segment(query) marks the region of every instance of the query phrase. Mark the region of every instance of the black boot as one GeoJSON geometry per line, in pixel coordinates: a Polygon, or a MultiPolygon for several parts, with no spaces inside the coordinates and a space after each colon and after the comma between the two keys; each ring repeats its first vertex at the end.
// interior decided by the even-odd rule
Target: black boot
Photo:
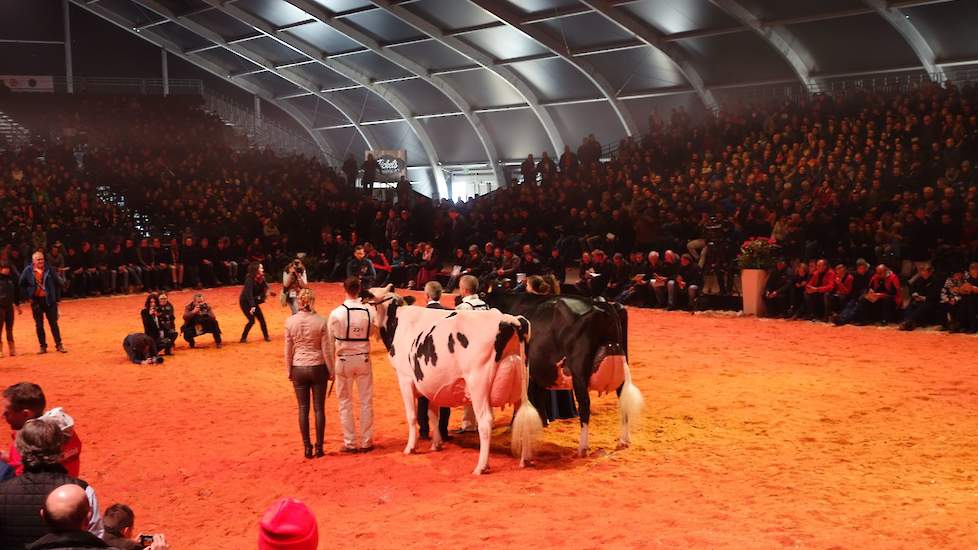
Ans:
{"type": "Polygon", "coordinates": [[[304,447],[304,458],[309,459],[313,458],[313,446],[310,444],[305,444],[304,447]]]}
{"type": "Polygon", "coordinates": [[[317,443],[315,446],[315,455],[318,459],[318,457],[322,457],[325,455],[323,445],[322,443],[317,443]]]}

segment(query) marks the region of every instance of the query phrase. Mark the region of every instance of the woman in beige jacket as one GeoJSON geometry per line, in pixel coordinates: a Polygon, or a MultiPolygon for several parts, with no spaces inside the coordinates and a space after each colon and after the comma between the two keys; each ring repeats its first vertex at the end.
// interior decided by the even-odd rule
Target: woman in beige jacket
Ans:
{"type": "Polygon", "coordinates": [[[323,447],[325,424],[325,414],[324,410],[327,380],[333,380],[333,374],[327,363],[329,338],[326,320],[314,311],[315,296],[311,289],[305,288],[300,291],[297,297],[298,312],[287,319],[285,326],[285,361],[289,378],[293,383],[298,403],[299,425],[304,447],[304,457],[313,458],[313,446],[310,441],[309,424],[309,411],[311,398],[316,421],[316,433],[315,456],[320,457],[324,455],[323,447]]]}

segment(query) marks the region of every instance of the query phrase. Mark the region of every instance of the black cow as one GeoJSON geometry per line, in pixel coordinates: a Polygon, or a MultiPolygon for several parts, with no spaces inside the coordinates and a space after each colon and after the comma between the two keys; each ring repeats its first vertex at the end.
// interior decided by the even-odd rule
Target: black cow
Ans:
{"type": "Polygon", "coordinates": [[[534,336],[527,344],[527,356],[530,372],[529,398],[538,411],[543,411],[548,388],[572,386],[580,411],[581,433],[578,452],[583,457],[588,450],[588,427],[590,415],[590,402],[589,391],[607,392],[613,390],[618,391],[621,422],[620,448],[630,445],[629,423],[637,419],[643,405],[643,398],[632,382],[627,362],[627,312],[620,304],[604,302],[585,297],[561,295],[557,296],[494,291],[488,294],[486,301],[490,306],[508,314],[526,317],[530,322],[534,336]]]}

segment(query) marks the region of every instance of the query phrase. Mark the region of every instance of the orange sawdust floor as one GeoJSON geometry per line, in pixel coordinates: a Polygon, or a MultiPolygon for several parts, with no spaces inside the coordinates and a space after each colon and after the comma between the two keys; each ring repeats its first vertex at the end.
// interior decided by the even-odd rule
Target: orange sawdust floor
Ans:
{"type": "MultiPolygon", "coordinates": [[[[228,345],[218,351],[206,335],[200,349],[191,350],[181,341],[176,355],[160,367],[127,364],[120,345],[125,334],[140,330],[141,296],[63,302],[61,327],[70,354],[38,356],[29,310],[16,319],[19,357],[0,359],[0,385],[29,379],[44,386],[50,406],[61,405],[75,417],[84,443],[81,475],[97,489],[103,506],[122,501],[135,507],[138,531],[165,533],[175,549],[254,548],[257,516],[277,497],[293,494],[309,503],[319,516],[322,548],[494,547],[642,548],[653,547],[969,548],[978,545],[978,414],[978,339],[965,336],[862,328],[640,310],[630,311],[631,366],[648,405],[632,449],[613,452],[618,430],[614,396],[595,397],[590,458],[576,459],[577,421],[562,421],[547,428],[538,467],[521,471],[507,449],[508,412],[497,414],[490,475],[475,478],[476,437],[462,436],[440,453],[401,454],[406,438],[402,406],[387,357],[374,343],[376,450],[369,455],[340,455],[335,393],[327,401],[327,457],[309,462],[301,457],[293,393],[282,363],[282,326],[288,310],[272,299],[265,307],[273,339],[237,344],[244,319],[237,305],[237,287],[206,292],[219,317],[228,345]]],[[[337,285],[316,285],[320,312],[328,312],[341,299],[337,285]]],[[[189,300],[189,292],[170,294],[179,308],[189,300]]],[[[9,440],[6,424],[0,427],[0,442],[9,440]]]]}

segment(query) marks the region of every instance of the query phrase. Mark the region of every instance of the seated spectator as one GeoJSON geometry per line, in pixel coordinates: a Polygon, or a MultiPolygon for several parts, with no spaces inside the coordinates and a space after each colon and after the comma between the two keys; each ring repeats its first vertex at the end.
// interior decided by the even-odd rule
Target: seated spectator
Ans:
{"type": "Polygon", "coordinates": [[[852,277],[852,282],[846,300],[833,320],[833,323],[840,326],[855,321],[857,316],[862,298],[868,289],[871,276],[869,272],[869,264],[861,258],[856,261],[856,270],[852,277]]]}
{"type": "Polygon", "coordinates": [[[835,276],[833,288],[827,295],[825,304],[826,308],[826,317],[830,320],[834,320],[835,317],[849,300],[852,289],[854,279],[853,275],[848,272],[845,265],[839,264],[834,267],[835,276]]]}
{"type": "Polygon", "coordinates": [[[319,541],[317,521],[312,511],[302,502],[293,498],[282,498],[271,505],[262,516],[259,523],[258,550],[317,550],[319,541]]]}
{"type": "Polygon", "coordinates": [[[978,330],[978,262],[974,262],[969,265],[968,272],[964,275],[964,279],[962,283],[958,288],[958,292],[961,296],[958,312],[960,330],[969,334],[975,334],[978,330]]]}
{"type": "Polygon", "coordinates": [[[419,243],[420,254],[418,258],[418,268],[414,288],[423,288],[427,282],[434,280],[441,268],[440,257],[432,244],[428,243],[419,243]]]}
{"type": "Polygon", "coordinates": [[[126,292],[134,292],[134,286],[143,291],[149,290],[144,286],[144,273],[142,263],[139,258],[138,249],[132,239],[126,238],[122,250],[123,265],[127,272],[129,285],[126,286],[126,292]]]}
{"type": "MultiPolygon", "coordinates": [[[[39,385],[27,382],[22,382],[10,386],[3,391],[4,417],[11,429],[11,435],[15,438],[18,431],[30,420],[41,418],[45,413],[46,399],[42,389],[39,385]]],[[[80,470],[80,456],[82,449],[82,444],[72,421],[71,429],[64,434],[65,440],[60,462],[66,469],[69,475],[78,477],[80,470]]],[[[0,451],[0,460],[7,463],[14,468],[16,475],[23,474],[24,468],[17,446],[12,442],[7,452],[0,451]]],[[[51,411],[61,411],[60,407],[51,411]]]]}
{"type": "Polygon", "coordinates": [[[680,259],[680,266],[676,278],[667,284],[669,310],[680,308],[679,302],[684,300],[691,312],[696,310],[698,297],[703,284],[702,270],[689,254],[683,254],[680,259]]]}
{"type": "Polygon", "coordinates": [[[376,277],[372,285],[379,287],[385,286],[390,278],[391,266],[384,254],[379,251],[370,243],[366,243],[364,246],[366,257],[371,263],[375,271],[376,277]]]}
{"type": "Polygon", "coordinates": [[[829,296],[835,288],[835,272],[828,268],[828,263],[824,258],[817,261],[815,269],[805,287],[806,319],[826,319],[830,311],[829,296]]]}
{"type": "Polygon", "coordinates": [[[768,317],[780,318],[787,314],[790,302],[790,288],[792,284],[793,275],[791,270],[786,261],[782,258],[778,258],[775,266],[771,271],[765,284],[764,299],[768,317]]]}
{"type": "Polygon", "coordinates": [[[159,291],[161,287],[160,277],[161,273],[156,263],[155,251],[150,245],[149,239],[140,239],[139,245],[136,249],[135,256],[135,263],[141,270],[144,290],[149,291],[159,291]]]}
{"type": "Polygon", "coordinates": [[[77,524],[78,530],[85,529],[96,537],[103,535],[102,523],[95,490],[84,481],[70,476],[60,462],[62,453],[62,432],[54,423],[38,419],[27,421],[17,433],[15,444],[23,460],[24,474],[0,484],[0,548],[7,549],[23,548],[47,534],[49,529],[44,523],[39,512],[50,492],[66,484],[78,486],[81,490],[76,497],[86,500],[90,508],[77,524]]]}
{"type": "Polygon", "coordinates": [[[183,314],[184,325],[180,328],[184,338],[192,349],[196,346],[196,338],[208,333],[212,334],[217,348],[222,348],[221,330],[212,308],[205,302],[203,294],[197,292],[193,297],[192,301],[185,306],[183,314]]]}
{"type": "Polygon", "coordinates": [[[934,276],[934,268],[929,264],[920,266],[918,274],[909,283],[910,298],[900,328],[904,331],[911,331],[918,326],[941,323],[940,315],[941,291],[944,284],[934,276]]]}
{"type": "Polygon", "coordinates": [[[197,250],[199,260],[197,272],[201,286],[212,287],[217,286],[216,269],[216,259],[214,250],[210,245],[210,240],[206,237],[201,237],[197,250]]]}
{"type": "MultiPolygon", "coordinates": [[[[44,501],[41,516],[48,529],[48,533],[27,546],[27,550],[84,550],[110,548],[107,542],[87,530],[87,526],[97,509],[93,509],[83,488],[75,484],[65,484],[51,491],[44,501]]],[[[166,548],[165,541],[160,539],[160,545],[155,542],[149,548],[158,549],[166,548]]]]}
{"type": "Polygon", "coordinates": [[[792,319],[796,319],[804,317],[806,313],[806,309],[805,290],[810,279],[808,263],[801,261],[796,265],[790,290],[791,294],[789,301],[789,310],[786,317],[792,319]]]}
{"type": "Polygon", "coordinates": [[[609,270],[608,282],[604,292],[605,297],[613,298],[625,291],[631,280],[632,272],[630,264],[625,261],[623,254],[619,252],[614,254],[609,270]]]}
{"type": "Polygon", "coordinates": [[[137,364],[149,365],[162,363],[164,359],[158,355],[164,350],[158,350],[156,341],[151,337],[144,333],[132,333],[125,337],[123,343],[123,348],[130,362],[137,364]]]}
{"type": "Polygon", "coordinates": [[[336,258],[336,245],[334,237],[330,230],[324,229],[320,235],[319,253],[318,258],[315,264],[315,276],[318,281],[329,281],[335,266],[334,262],[336,258]]]}
{"type": "Polygon", "coordinates": [[[900,285],[899,278],[882,263],[876,267],[874,275],[870,278],[869,287],[862,299],[858,315],[860,324],[878,323],[885,326],[894,318],[897,308],[901,305],[900,285]]]}
{"type": "Polygon", "coordinates": [[[950,275],[946,280],[941,291],[941,312],[942,328],[954,332],[963,332],[967,324],[964,298],[967,294],[961,291],[965,284],[965,270],[959,267],[953,267],[950,275]]]}

